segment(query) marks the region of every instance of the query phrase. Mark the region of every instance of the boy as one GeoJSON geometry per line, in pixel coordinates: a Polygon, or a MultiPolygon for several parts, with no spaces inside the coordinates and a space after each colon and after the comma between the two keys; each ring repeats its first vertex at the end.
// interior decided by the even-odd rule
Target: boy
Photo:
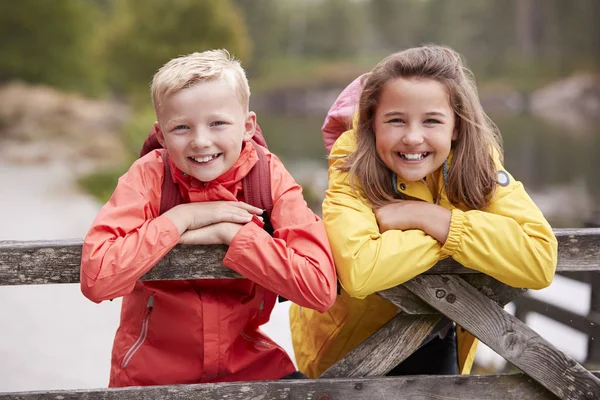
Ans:
{"type": "Polygon", "coordinates": [[[84,241],[81,268],[81,291],[94,303],[124,295],[120,324],[113,346],[110,387],[278,379],[296,371],[286,352],[260,331],[259,327],[268,321],[278,293],[295,303],[324,312],[332,305],[336,295],[335,269],[323,224],[308,208],[296,183],[277,157],[263,149],[269,162],[273,203],[270,221],[275,231],[271,237],[261,226],[262,210],[243,202],[242,181],[258,160],[256,148],[250,141],[256,130],[256,114],[248,111],[250,93],[244,69],[226,50],[213,50],[169,60],[155,75],[152,84],[152,98],[157,117],[155,128],[158,140],[166,150],[155,150],[137,160],[121,178],[110,200],[100,211],[84,241]],[[178,243],[189,244],[229,244],[223,264],[249,279],[195,280],[140,282],[140,278],[178,243]],[[163,159],[167,160],[172,177],[185,202],[160,214],[162,184],[165,174],[163,159]]]}

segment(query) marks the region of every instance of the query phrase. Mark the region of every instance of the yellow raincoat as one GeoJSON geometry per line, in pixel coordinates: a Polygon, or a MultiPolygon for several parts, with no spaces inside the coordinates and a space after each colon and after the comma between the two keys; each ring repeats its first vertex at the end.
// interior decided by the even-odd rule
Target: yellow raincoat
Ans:
{"type": "MultiPolygon", "coordinates": [[[[538,289],[548,286],[553,279],[557,260],[557,242],[549,224],[524,189],[522,184],[514,179],[497,160],[499,184],[489,205],[483,210],[460,209],[449,203],[444,191],[438,204],[452,211],[449,235],[444,245],[420,230],[392,230],[380,233],[376,218],[368,201],[355,195],[348,182],[348,173],[336,169],[344,162],[338,158],[350,154],[356,147],[356,135],[352,130],[340,135],[332,150],[329,172],[329,186],[323,206],[323,217],[333,252],[339,279],[343,289],[332,308],[324,313],[293,305],[290,312],[293,345],[299,370],[314,379],[390,320],[397,313],[397,308],[374,293],[403,283],[428,270],[443,258],[451,257],[464,266],[485,273],[510,286],[538,289]]],[[[457,327],[459,370],[467,375],[472,367],[477,341],[469,332],[457,327]]],[[[424,182],[399,182],[398,189],[407,198],[433,203],[434,199],[431,191],[424,182]]],[[[443,175],[438,171],[435,175],[439,182],[438,187],[443,187],[443,175]]]]}

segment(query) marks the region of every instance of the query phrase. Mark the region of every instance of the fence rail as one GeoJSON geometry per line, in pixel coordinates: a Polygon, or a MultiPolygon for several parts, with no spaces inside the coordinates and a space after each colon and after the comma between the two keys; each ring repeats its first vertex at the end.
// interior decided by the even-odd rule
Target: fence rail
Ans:
{"type": "MultiPolygon", "coordinates": [[[[313,400],[398,398],[417,399],[578,399],[600,399],[600,380],[597,372],[590,372],[571,358],[555,348],[517,318],[505,312],[502,307],[512,300],[535,311],[544,308],[536,300],[521,295],[526,290],[507,286],[479,272],[465,268],[452,260],[445,260],[427,272],[401,285],[378,293],[399,308],[397,316],[330,368],[317,380],[247,382],[110,389],[9,393],[0,393],[0,400],[35,399],[163,399],[177,398],[228,399],[309,399],[313,400]],[[443,315],[452,319],[521,370],[522,374],[476,376],[436,376],[382,377],[416,350],[443,315]]],[[[0,286],[43,284],[78,283],[82,242],[78,240],[55,241],[0,241],[0,286]]],[[[221,262],[226,252],[226,246],[177,246],[141,279],[147,280],[241,278],[238,274],[224,267],[221,262]]],[[[600,228],[556,229],[555,233],[559,241],[558,272],[582,280],[600,275],[600,228]]],[[[585,324],[600,322],[597,312],[585,318],[558,307],[553,311],[563,320],[573,320],[575,326],[593,335],[596,331],[585,324]]],[[[600,299],[600,293],[595,293],[593,301],[600,299]]]]}

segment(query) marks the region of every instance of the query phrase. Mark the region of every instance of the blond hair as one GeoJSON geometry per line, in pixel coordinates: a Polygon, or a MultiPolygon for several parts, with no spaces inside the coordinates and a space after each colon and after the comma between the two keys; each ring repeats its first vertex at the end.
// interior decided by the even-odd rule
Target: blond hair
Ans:
{"type": "Polygon", "coordinates": [[[494,150],[502,156],[501,138],[498,129],[485,113],[480,103],[473,76],[458,53],[449,48],[435,45],[429,45],[410,49],[390,55],[379,63],[366,78],[359,102],[359,115],[356,129],[357,137],[357,149],[347,157],[341,169],[349,172],[351,185],[356,191],[356,184],[360,184],[360,192],[375,206],[380,206],[396,197],[391,181],[392,172],[379,157],[375,145],[374,117],[384,86],[388,81],[398,78],[420,78],[433,79],[446,87],[449,95],[449,102],[455,114],[455,126],[457,138],[452,145],[454,152],[444,189],[450,202],[455,205],[463,205],[470,209],[480,209],[488,204],[496,183],[497,173],[493,157],[494,150]]]}
{"type": "Polygon", "coordinates": [[[193,53],[172,59],[163,66],[154,76],[151,85],[152,102],[156,111],[160,109],[162,99],[167,96],[200,83],[222,79],[229,83],[237,93],[241,104],[247,111],[249,106],[250,91],[246,74],[239,61],[232,56],[226,49],[220,49],[193,53]]]}

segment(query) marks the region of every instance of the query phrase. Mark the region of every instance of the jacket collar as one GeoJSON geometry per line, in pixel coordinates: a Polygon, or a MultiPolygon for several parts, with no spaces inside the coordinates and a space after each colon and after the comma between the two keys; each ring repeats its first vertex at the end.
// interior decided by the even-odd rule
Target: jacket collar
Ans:
{"type": "MultiPolygon", "coordinates": [[[[403,195],[412,198],[417,199],[431,203],[433,203],[437,200],[438,194],[432,192],[434,186],[428,185],[425,181],[407,182],[403,181],[398,177],[397,184],[397,190],[403,195]]],[[[442,172],[442,166],[438,170],[434,171],[433,176],[437,183],[437,188],[441,189],[440,203],[447,200],[447,196],[444,189],[444,180],[442,172]]],[[[448,170],[452,162],[453,154],[453,150],[451,150],[448,159],[448,170]]]]}
{"type": "Polygon", "coordinates": [[[174,182],[187,191],[199,190],[220,187],[225,188],[235,196],[238,188],[236,187],[255,165],[258,160],[258,156],[254,147],[249,141],[244,141],[240,155],[237,160],[231,168],[213,181],[206,182],[202,182],[191,176],[185,174],[175,166],[169,157],[169,164],[174,182]]]}

